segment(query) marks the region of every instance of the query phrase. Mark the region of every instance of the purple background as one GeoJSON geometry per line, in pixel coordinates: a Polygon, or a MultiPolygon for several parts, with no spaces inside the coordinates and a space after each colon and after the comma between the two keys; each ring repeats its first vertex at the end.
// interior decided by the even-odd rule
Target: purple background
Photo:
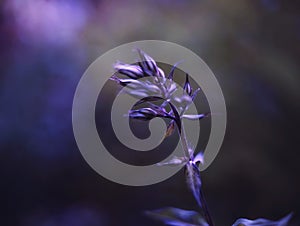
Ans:
{"type": "MultiPolygon", "coordinates": [[[[299,153],[300,73],[300,5],[295,1],[271,0],[253,0],[229,1],[205,0],[197,1],[165,0],[146,3],[139,1],[110,1],[2,0],[1,4],[0,25],[0,176],[0,224],[15,226],[107,226],[162,225],[143,216],[143,211],[168,206],[195,210],[196,204],[185,185],[182,171],[171,179],[159,184],[141,188],[118,185],[104,179],[91,169],[81,156],[73,136],[71,119],[72,101],[76,86],[85,70],[96,58],[110,49],[126,42],[147,39],[155,39],[175,42],[193,50],[208,64],[218,79],[224,93],[228,112],[228,125],[223,147],[214,162],[203,174],[204,191],[210,208],[217,225],[230,225],[239,217],[255,218],[262,217],[277,219],[292,211],[296,214],[294,220],[299,220],[300,212],[299,153]]],[[[97,108],[105,109],[105,103],[97,108]]],[[[113,150],[122,154],[124,150],[113,150]]],[[[102,123],[103,128],[110,125],[102,123]]]]}

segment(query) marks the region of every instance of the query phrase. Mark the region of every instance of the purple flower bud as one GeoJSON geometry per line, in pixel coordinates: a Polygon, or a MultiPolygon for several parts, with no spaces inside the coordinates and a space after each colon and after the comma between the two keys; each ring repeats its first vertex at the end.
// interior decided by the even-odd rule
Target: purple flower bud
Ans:
{"type": "Polygon", "coordinates": [[[192,95],[192,91],[193,91],[189,81],[189,76],[186,72],[186,80],[183,88],[186,93],[190,96],[192,95]]]}
{"type": "Polygon", "coordinates": [[[114,65],[114,68],[120,73],[125,75],[129,77],[129,78],[136,79],[143,77],[143,71],[140,66],[136,65],[124,64],[122,63],[118,63],[114,65]]]}
{"type": "Polygon", "coordinates": [[[142,61],[143,62],[139,63],[140,66],[144,73],[148,76],[152,76],[165,77],[164,73],[157,65],[155,61],[151,57],[141,50],[139,49],[137,49],[138,52],[142,61]]]}
{"type": "Polygon", "coordinates": [[[171,118],[171,116],[165,111],[166,110],[157,106],[156,107],[152,106],[152,108],[142,108],[137,110],[133,110],[129,111],[129,116],[132,118],[146,120],[150,120],[156,117],[171,118]]]}
{"type": "Polygon", "coordinates": [[[129,84],[133,84],[131,83],[136,84],[137,84],[138,80],[130,79],[121,79],[117,78],[116,80],[118,81],[120,85],[125,86],[129,84]]]}
{"type": "Polygon", "coordinates": [[[129,111],[129,116],[132,118],[144,120],[150,120],[157,116],[157,112],[154,110],[150,108],[140,108],[142,109],[134,110],[129,111]]]}

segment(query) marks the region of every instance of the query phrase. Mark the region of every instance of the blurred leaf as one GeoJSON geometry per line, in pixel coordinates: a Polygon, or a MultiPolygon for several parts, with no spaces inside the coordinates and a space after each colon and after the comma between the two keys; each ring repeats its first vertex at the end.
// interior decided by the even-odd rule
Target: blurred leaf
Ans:
{"type": "Polygon", "coordinates": [[[198,213],[194,211],[186,210],[170,207],[160,209],[151,211],[146,211],[146,214],[150,217],[155,218],[153,219],[159,220],[163,222],[167,225],[176,226],[208,226],[208,225],[202,216],[198,213]]]}
{"type": "Polygon", "coordinates": [[[195,90],[191,97],[192,97],[192,100],[194,100],[198,93],[201,89],[199,88],[195,90]]]}
{"type": "Polygon", "coordinates": [[[187,185],[190,191],[191,191],[199,206],[202,207],[202,204],[200,198],[200,194],[201,184],[200,173],[198,168],[194,162],[190,161],[186,164],[185,169],[185,173],[187,185]]]}
{"type": "Polygon", "coordinates": [[[182,164],[187,162],[187,158],[185,157],[179,157],[175,156],[167,162],[161,162],[156,164],[156,165],[161,166],[168,165],[172,166],[173,164],[173,166],[182,164]]]}
{"type": "Polygon", "coordinates": [[[173,65],[170,72],[169,73],[167,77],[168,79],[173,80],[175,70],[178,64],[182,62],[182,60],[178,62],[173,65]]]}
{"type": "Polygon", "coordinates": [[[207,116],[208,116],[209,113],[203,113],[205,114],[190,115],[185,115],[185,114],[181,116],[184,118],[192,120],[197,120],[198,119],[199,120],[207,116]]]}
{"type": "Polygon", "coordinates": [[[147,96],[147,97],[140,99],[142,100],[137,101],[135,105],[133,106],[137,106],[146,102],[158,101],[159,100],[165,100],[161,97],[155,96],[147,96]]]}
{"type": "Polygon", "coordinates": [[[182,96],[175,96],[174,99],[175,103],[179,105],[185,105],[185,106],[190,104],[192,102],[192,98],[188,95],[183,94],[182,96]]]}
{"type": "Polygon", "coordinates": [[[291,213],[277,221],[273,221],[261,218],[259,218],[255,220],[251,220],[243,218],[238,219],[232,226],[287,226],[290,219],[291,219],[292,215],[291,213]]]}

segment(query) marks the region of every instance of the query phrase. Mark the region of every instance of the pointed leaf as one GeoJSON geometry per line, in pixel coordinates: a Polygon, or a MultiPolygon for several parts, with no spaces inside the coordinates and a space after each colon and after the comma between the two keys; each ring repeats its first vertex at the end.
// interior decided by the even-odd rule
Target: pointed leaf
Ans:
{"type": "Polygon", "coordinates": [[[202,205],[200,197],[201,182],[199,169],[198,168],[192,161],[189,161],[186,165],[185,169],[185,173],[187,185],[190,191],[191,191],[199,206],[202,207],[202,205]]]}
{"type": "Polygon", "coordinates": [[[192,98],[192,100],[194,100],[198,93],[201,89],[199,88],[197,88],[193,93],[191,96],[192,98]]]}
{"type": "Polygon", "coordinates": [[[192,98],[190,96],[183,94],[182,96],[178,97],[179,96],[174,97],[174,101],[181,105],[186,106],[184,105],[188,105],[192,102],[192,98]]]}
{"type": "Polygon", "coordinates": [[[174,166],[183,164],[187,162],[187,158],[185,157],[180,157],[174,156],[174,157],[169,160],[170,161],[165,162],[161,162],[156,164],[156,165],[161,166],[169,165],[170,166],[174,166]]]}
{"type": "Polygon", "coordinates": [[[173,65],[167,77],[168,79],[173,80],[174,74],[174,72],[178,64],[182,62],[182,60],[178,62],[173,65]]]}
{"type": "Polygon", "coordinates": [[[181,116],[184,118],[191,120],[199,120],[203,118],[208,116],[209,113],[203,113],[205,114],[191,115],[185,115],[185,114],[181,116]]]}

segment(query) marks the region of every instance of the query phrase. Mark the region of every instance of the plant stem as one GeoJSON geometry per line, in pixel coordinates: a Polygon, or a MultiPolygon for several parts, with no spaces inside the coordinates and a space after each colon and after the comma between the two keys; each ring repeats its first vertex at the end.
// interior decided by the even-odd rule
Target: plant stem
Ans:
{"type": "Polygon", "coordinates": [[[190,155],[187,141],[184,127],[183,122],[181,122],[182,126],[181,124],[181,131],[180,135],[182,147],[184,152],[186,158],[187,157],[189,161],[191,157],[190,155]]]}
{"type": "MultiPolygon", "coordinates": [[[[200,200],[202,209],[204,216],[206,220],[209,225],[210,226],[214,226],[214,224],[208,208],[208,206],[204,197],[204,196],[201,186],[200,189],[199,198],[200,200]]],[[[181,131],[180,135],[182,147],[185,155],[188,159],[189,161],[192,156],[193,158],[193,153],[191,153],[189,152],[188,143],[187,141],[184,126],[182,121],[182,124],[181,131]]],[[[200,171],[199,174],[200,176],[200,171]]],[[[201,181],[201,178],[200,179],[201,181]]]]}
{"type": "Polygon", "coordinates": [[[208,206],[204,197],[204,195],[202,189],[200,189],[200,200],[202,204],[202,208],[204,215],[204,216],[206,220],[209,225],[210,226],[214,226],[214,224],[208,208],[208,206]]]}

